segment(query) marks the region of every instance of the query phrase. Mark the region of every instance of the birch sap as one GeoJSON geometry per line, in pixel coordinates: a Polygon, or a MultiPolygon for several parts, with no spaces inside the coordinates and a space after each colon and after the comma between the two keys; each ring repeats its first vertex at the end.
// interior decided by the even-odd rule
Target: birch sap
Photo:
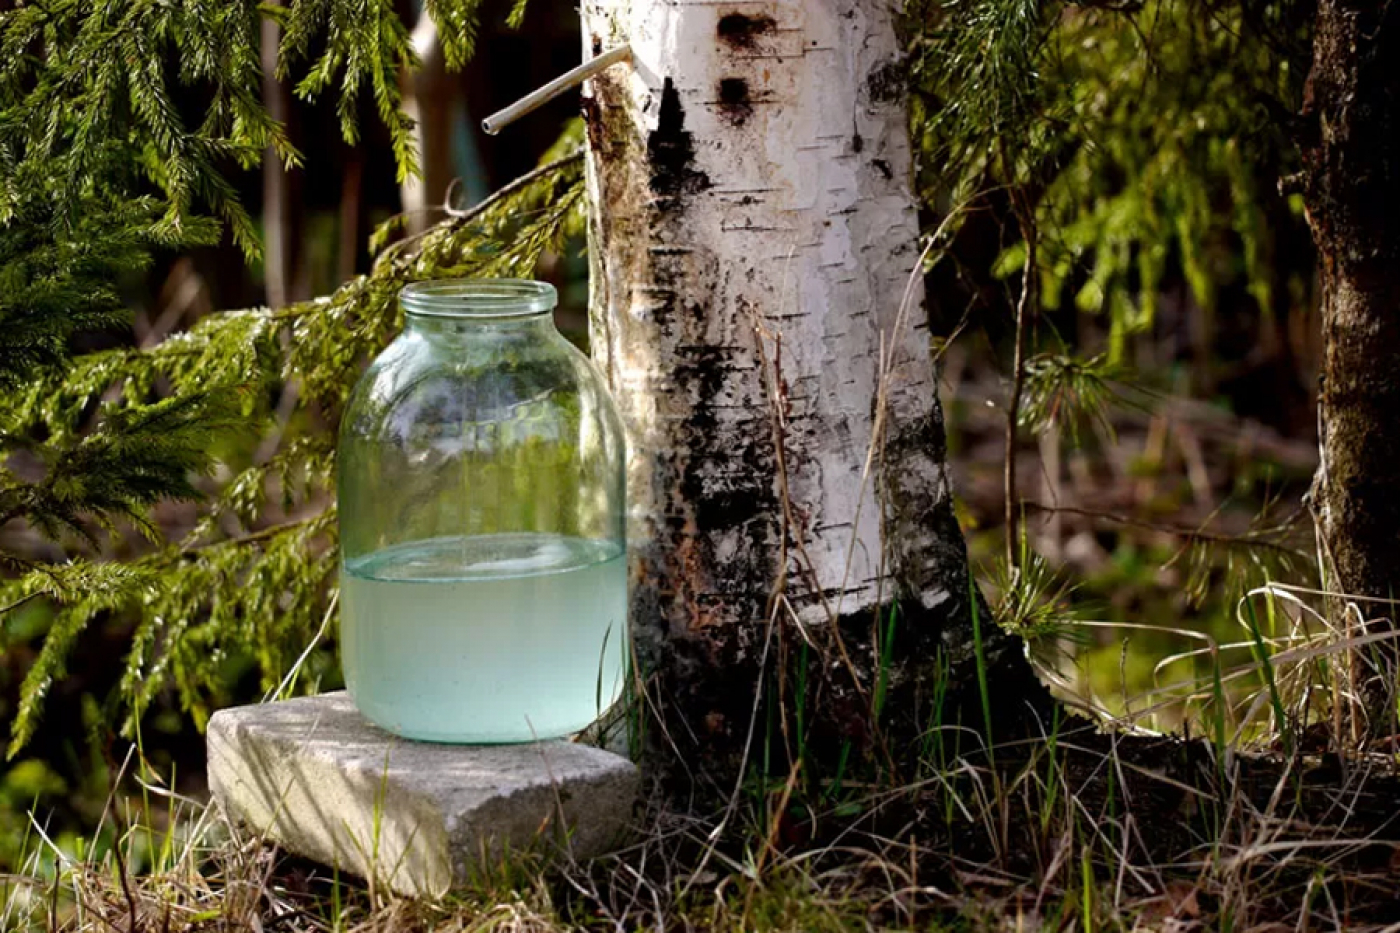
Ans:
{"type": "Polygon", "coordinates": [[[626,668],[627,581],[624,552],[616,543],[537,532],[421,540],[380,550],[345,562],[341,578],[341,651],[346,683],[359,710],[385,729],[410,738],[432,741],[487,743],[526,741],[566,735],[584,728],[619,697],[626,668]]]}

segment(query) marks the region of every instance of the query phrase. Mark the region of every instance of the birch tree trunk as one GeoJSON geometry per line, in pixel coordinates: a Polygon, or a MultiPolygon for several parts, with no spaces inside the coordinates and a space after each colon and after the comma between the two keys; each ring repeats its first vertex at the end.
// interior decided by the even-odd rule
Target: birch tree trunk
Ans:
{"type": "MultiPolygon", "coordinates": [[[[1320,391],[1321,465],[1311,493],[1330,589],[1358,599],[1361,618],[1394,626],[1400,592],[1400,13],[1390,5],[1354,0],[1319,0],[1312,67],[1308,81],[1303,145],[1305,202],[1320,261],[1322,287],[1323,367],[1320,391]]],[[[1368,708],[1370,734],[1387,735],[1396,731],[1394,695],[1400,658],[1393,642],[1384,642],[1353,657],[1352,687],[1368,708]],[[1381,670],[1364,669],[1379,658],[1381,670]]],[[[1363,635],[1357,613],[1339,606],[1336,613],[1350,635],[1363,635]]]]}
{"type": "MultiPolygon", "coordinates": [[[[946,687],[950,704],[977,696],[970,571],[950,497],[935,369],[922,299],[906,108],[892,6],[870,0],[801,0],[721,3],[666,0],[584,0],[582,13],[588,53],[630,43],[635,62],[610,69],[584,89],[589,149],[591,323],[595,358],[607,374],[629,427],[633,635],[657,725],[650,746],[682,762],[703,760],[705,773],[733,778],[764,740],[811,764],[862,753],[900,755],[892,739],[925,729],[933,696],[946,687]]],[[[982,610],[980,630],[996,719],[1019,717],[1047,702],[1017,640],[995,630],[982,610]]]]}

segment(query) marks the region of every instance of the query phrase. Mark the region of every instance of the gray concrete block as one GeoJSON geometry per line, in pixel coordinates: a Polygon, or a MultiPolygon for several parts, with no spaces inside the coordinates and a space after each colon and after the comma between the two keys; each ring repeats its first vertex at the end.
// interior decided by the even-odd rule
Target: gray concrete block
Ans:
{"type": "Polygon", "coordinates": [[[484,864],[521,851],[568,852],[580,859],[601,855],[624,839],[639,792],[639,772],[629,760],[602,749],[560,741],[508,746],[466,746],[420,743],[391,736],[362,718],[344,691],[320,696],[224,710],[213,715],[207,731],[208,773],[212,792],[232,819],[291,851],[415,896],[437,897],[467,882],[484,864]]]}

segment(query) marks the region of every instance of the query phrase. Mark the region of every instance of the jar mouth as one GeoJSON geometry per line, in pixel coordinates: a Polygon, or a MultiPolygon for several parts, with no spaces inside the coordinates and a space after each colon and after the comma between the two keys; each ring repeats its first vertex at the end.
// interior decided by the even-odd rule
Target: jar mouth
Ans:
{"type": "Polygon", "coordinates": [[[410,316],[475,320],[514,320],[542,316],[550,312],[557,304],[557,290],[548,283],[523,279],[445,279],[409,284],[401,290],[400,299],[405,310],[410,316]]]}

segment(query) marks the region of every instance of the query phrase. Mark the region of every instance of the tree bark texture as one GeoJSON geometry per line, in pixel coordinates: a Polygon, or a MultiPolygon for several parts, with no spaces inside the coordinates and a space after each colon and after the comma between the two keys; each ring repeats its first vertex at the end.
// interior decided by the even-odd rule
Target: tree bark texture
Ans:
{"type": "MultiPolygon", "coordinates": [[[[633,636],[659,730],[649,737],[683,761],[704,761],[707,774],[734,776],[753,747],[750,735],[779,728],[787,748],[841,755],[890,749],[876,720],[890,721],[889,736],[919,730],[942,675],[952,697],[975,683],[969,568],[949,489],[935,369],[918,278],[918,234],[903,83],[891,5],[867,0],[585,0],[582,9],[587,54],[630,43],[635,62],[612,68],[584,89],[589,148],[591,319],[594,356],[609,378],[629,428],[633,636]]],[[[982,610],[981,631],[993,702],[1020,713],[1045,701],[1018,641],[995,630],[982,610]]]]}
{"type": "MultiPolygon", "coordinates": [[[[1393,3],[1358,0],[1319,0],[1312,65],[1304,108],[1304,197],[1320,260],[1322,292],[1323,360],[1320,394],[1321,464],[1311,493],[1330,589],[1375,601],[1400,599],[1400,9],[1393,3]]],[[[1393,625],[1395,603],[1358,602],[1366,619],[1385,617],[1393,625]]]]}

